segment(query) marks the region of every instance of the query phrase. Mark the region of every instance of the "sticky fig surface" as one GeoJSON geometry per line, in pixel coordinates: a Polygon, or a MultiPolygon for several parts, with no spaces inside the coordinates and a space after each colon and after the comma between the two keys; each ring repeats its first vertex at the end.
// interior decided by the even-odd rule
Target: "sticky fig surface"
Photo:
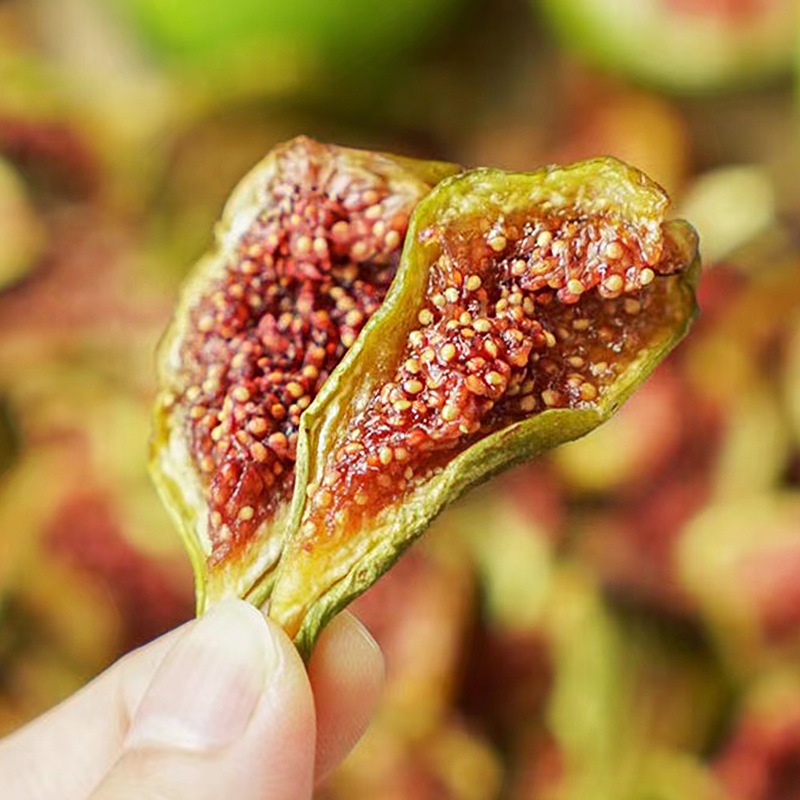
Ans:
{"type": "Polygon", "coordinates": [[[161,495],[177,520],[195,567],[199,611],[227,595],[245,596],[258,603],[268,594],[272,571],[280,556],[294,482],[297,437],[301,415],[381,302],[395,274],[411,211],[438,180],[455,171],[456,167],[324,145],[302,137],[276,148],[234,191],[216,233],[215,249],[199,262],[186,282],[172,323],[162,343],[159,358],[161,392],[157,399],[151,465],[161,495]]]}
{"type": "Polygon", "coordinates": [[[306,652],[327,620],[379,577],[449,501],[499,470],[588,432],[610,416],[685,333],[695,313],[694,289],[699,265],[695,232],[683,221],[664,221],[669,198],[639,171],[608,157],[527,174],[482,169],[446,178],[418,205],[410,225],[398,273],[383,303],[300,420],[297,472],[288,537],[273,584],[269,612],[306,652]]]}

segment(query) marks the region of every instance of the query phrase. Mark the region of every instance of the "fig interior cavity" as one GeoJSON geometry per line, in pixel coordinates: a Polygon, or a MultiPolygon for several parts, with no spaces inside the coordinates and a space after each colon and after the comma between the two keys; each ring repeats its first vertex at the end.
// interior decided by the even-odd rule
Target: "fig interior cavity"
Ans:
{"type": "Polygon", "coordinates": [[[659,275],[671,274],[682,266],[670,248],[645,248],[636,232],[618,221],[599,216],[592,218],[546,217],[535,219],[521,217],[498,223],[477,217],[450,228],[426,227],[419,236],[437,239],[442,253],[429,275],[426,300],[418,315],[419,327],[410,332],[399,368],[361,414],[352,420],[318,486],[311,486],[310,514],[303,531],[310,550],[314,539],[330,537],[332,530],[359,526],[361,519],[399,500],[455,454],[488,433],[544,409],[591,406],[619,374],[619,368],[645,345],[655,322],[650,309],[661,297],[659,290],[645,291],[659,275]]]}

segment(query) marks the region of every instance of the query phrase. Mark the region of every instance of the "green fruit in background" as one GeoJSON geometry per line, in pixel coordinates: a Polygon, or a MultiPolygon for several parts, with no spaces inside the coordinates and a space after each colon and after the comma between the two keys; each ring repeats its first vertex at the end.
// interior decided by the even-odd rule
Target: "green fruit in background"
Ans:
{"type": "Polygon", "coordinates": [[[158,55],[188,67],[208,69],[233,68],[268,57],[280,63],[285,58],[289,70],[295,64],[321,63],[332,66],[351,67],[389,58],[433,39],[452,16],[462,0],[405,0],[393,3],[368,0],[224,0],[123,0],[122,7],[130,20],[158,55]]]}
{"type": "Polygon", "coordinates": [[[680,93],[701,93],[756,84],[789,69],[796,40],[798,5],[795,0],[586,0],[534,0],[565,48],[606,69],[680,93]]]}

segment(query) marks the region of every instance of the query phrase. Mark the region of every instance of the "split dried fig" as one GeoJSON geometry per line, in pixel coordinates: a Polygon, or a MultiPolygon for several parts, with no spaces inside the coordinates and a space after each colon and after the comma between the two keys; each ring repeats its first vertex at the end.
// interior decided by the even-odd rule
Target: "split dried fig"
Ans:
{"type": "Polygon", "coordinates": [[[259,604],[270,598],[270,612],[307,654],[325,622],[378,578],[446,505],[466,489],[514,463],[586,433],[609,417],[685,333],[695,313],[694,289],[699,267],[695,232],[683,221],[665,221],[667,195],[641,173],[610,157],[526,174],[484,169],[456,175],[457,167],[325,146],[302,137],[275,150],[234,192],[217,235],[217,250],[199,263],[186,286],[160,355],[162,390],[157,405],[152,467],[164,499],[178,521],[195,565],[199,612],[226,595],[239,595],[259,604]]]}
{"type": "Polygon", "coordinates": [[[157,402],[151,464],[158,487],[181,530],[196,573],[198,611],[226,595],[245,596],[258,604],[268,595],[271,575],[281,553],[294,481],[297,436],[301,415],[384,298],[397,266],[411,212],[437,181],[456,170],[455,166],[340,148],[299,138],[277,148],[245,178],[232,195],[216,233],[216,248],[198,263],[187,282],[159,352],[160,392],[157,402]]]}
{"type": "Polygon", "coordinates": [[[419,203],[411,221],[398,273],[385,300],[300,420],[295,489],[288,535],[272,587],[270,613],[307,653],[325,622],[379,577],[450,501],[499,470],[588,432],[610,416],[685,333],[695,313],[694,288],[699,268],[696,236],[688,223],[663,220],[669,198],[639,171],[608,158],[525,174],[482,169],[447,178],[419,203]]]}

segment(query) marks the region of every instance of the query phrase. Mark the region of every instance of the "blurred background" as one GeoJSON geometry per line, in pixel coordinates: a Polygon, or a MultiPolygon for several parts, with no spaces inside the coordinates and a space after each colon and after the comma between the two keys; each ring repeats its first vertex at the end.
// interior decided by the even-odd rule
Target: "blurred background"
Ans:
{"type": "Polygon", "coordinates": [[[612,422],[581,441],[493,482],[441,517],[430,534],[355,606],[388,654],[389,685],[379,717],[355,753],[319,791],[320,800],[791,800],[800,797],[800,126],[797,85],[799,16],[795,0],[337,0],[0,0],[0,736],[61,700],[122,654],[191,616],[193,591],[188,563],[145,469],[156,347],[183,275],[208,244],[224,199],[243,173],[276,143],[301,133],[334,143],[527,171],[545,163],[612,153],[642,168],[670,190],[676,209],[699,227],[704,257],[700,320],[688,339],[612,422]]]}

